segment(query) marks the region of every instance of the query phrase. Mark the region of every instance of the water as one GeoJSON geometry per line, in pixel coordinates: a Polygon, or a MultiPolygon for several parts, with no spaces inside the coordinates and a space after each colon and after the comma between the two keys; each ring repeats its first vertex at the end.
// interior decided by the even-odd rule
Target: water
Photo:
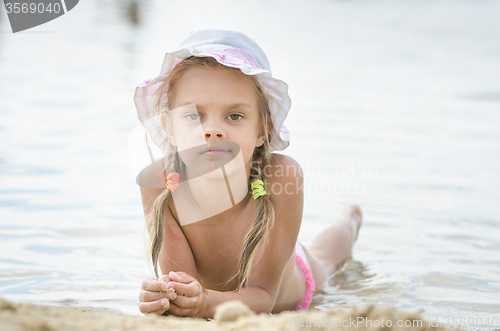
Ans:
{"type": "Polygon", "coordinates": [[[152,275],[145,254],[143,217],[140,196],[131,174],[128,150],[128,135],[138,124],[132,99],[136,84],[157,74],[165,51],[172,49],[192,30],[209,27],[241,30],[257,40],[268,54],[275,75],[289,84],[293,107],[286,124],[292,133],[292,145],[285,151],[300,162],[305,172],[305,207],[300,239],[306,244],[349,203],[359,203],[364,213],[364,224],[350,262],[331,281],[324,294],[312,302],[317,309],[373,303],[420,311],[430,319],[472,318],[491,321],[500,317],[500,206],[500,60],[500,3],[495,1],[284,1],[243,3],[206,2],[190,3],[189,7],[167,1],[141,1],[137,7],[130,1],[107,1],[87,0],[59,19],[23,33],[11,34],[4,10],[0,16],[0,297],[13,300],[104,309],[136,315],[141,279],[152,275]]]}

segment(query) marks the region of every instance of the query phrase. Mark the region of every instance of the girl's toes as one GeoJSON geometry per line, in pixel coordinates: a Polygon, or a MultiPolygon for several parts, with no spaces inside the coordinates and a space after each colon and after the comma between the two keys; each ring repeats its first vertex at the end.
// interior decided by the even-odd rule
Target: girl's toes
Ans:
{"type": "Polygon", "coordinates": [[[362,214],[361,210],[358,205],[354,204],[351,204],[345,208],[344,212],[348,213],[348,217],[351,222],[353,225],[353,229],[355,232],[355,238],[354,240],[356,241],[358,237],[359,230],[362,224],[362,214]]]}

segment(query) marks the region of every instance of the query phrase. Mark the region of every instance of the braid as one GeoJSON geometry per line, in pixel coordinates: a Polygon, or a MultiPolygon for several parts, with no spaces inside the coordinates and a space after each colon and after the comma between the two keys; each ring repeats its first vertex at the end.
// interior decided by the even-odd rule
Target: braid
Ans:
{"type": "Polygon", "coordinates": [[[153,207],[150,213],[147,218],[153,222],[153,237],[150,249],[152,262],[155,274],[157,278],[159,277],[158,270],[158,257],[162,246],[163,232],[163,226],[164,214],[165,208],[170,200],[171,196],[171,192],[166,189],[156,198],[153,207]]]}
{"type": "MultiPolygon", "coordinates": [[[[274,223],[275,217],[274,207],[270,199],[270,195],[266,194],[256,199],[257,205],[253,217],[252,224],[244,240],[241,254],[236,273],[227,282],[237,278],[238,283],[236,291],[244,287],[249,275],[253,261],[256,255],[255,248],[263,237],[267,240],[266,234],[268,234],[274,223]]],[[[260,179],[266,184],[265,169],[270,163],[271,152],[264,145],[254,150],[254,159],[250,175],[251,181],[260,179]]]]}
{"type": "MultiPolygon", "coordinates": [[[[153,237],[150,248],[151,259],[156,277],[159,277],[158,270],[158,259],[162,246],[164,230],[164,226],[165,212],[168,208],[168,204],[172,196],[171,190],[165,189],[156,199],[153,205],[153,207],[150,213],[147,217],[149,221],[153,223],[153,237]]],[[[181,164],[178,153],[171,153],[171,157],[167,157],[169,164],[165,164],[163,171],[168,172],[180,172],[181,164]]],[[[175,148],[167,141],[167,149],[173,150],[175,148]]]]}

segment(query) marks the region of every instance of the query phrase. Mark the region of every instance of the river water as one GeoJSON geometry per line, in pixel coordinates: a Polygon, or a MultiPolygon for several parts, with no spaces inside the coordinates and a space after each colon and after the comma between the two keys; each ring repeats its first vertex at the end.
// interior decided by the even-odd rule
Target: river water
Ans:
{"type": "Polygon", "coordinates": [[[336,219],[346,204],[357,203],[364,213],[364,222],[350,262],[330,281],[328,289],[313,301],[314,310],[371,303],[421,311],[430,319],[473,318],[477,325],[500,319],[500,29],[500,1],[325,1],[258,1],[248,2],[190,1],[188,6],[172,1],[108,1],[86,0],[58,20],[12,35],[3,6],[0,17],[0,296],[10,300],[101,309],[136,315],[141,279],[152,275],[145,252],[145,232],[139,191],[134,181],[129,154],[128,137],[138,123],[132,98],[136,84],[158,74],[165,51],[173,49],[190,31],[202,28],[238,29],[255,39],[267,53],[275,76],[288,83],[293,106],[285,123],[292,133],[292,144],[284,152],[300,162],[305,174],[305,206],[300,238],[306,245],[323,228],[336,219]]]}

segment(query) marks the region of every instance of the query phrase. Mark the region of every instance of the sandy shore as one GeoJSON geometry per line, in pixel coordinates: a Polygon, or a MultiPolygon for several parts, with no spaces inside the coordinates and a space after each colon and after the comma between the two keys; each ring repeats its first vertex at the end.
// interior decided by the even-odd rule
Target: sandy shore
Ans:
{"type": "Polygon", "coordinates": [[[58,331],[69,330],[73,331],[108,330],[132,330],[137,331],[156,330],[236,330],[286,330],[309,329],[364,330],[446,330],[445,328],[432,326],[418,314],[400,311],[391,308],[368,305],[351,309],[337,308],[329,312],[311,311],[289,312],[273,315],[256,315],[240,302],[232,302],[219,306],[214,320],[208,321],[190,318],[147,316],[142,317],[118,315],[107,312],[85,311],[81,309],[36,305],[25,303],[13,303],[0,298],[0,331],[22,331],[26,330],[43,331],[58,331]]]}

